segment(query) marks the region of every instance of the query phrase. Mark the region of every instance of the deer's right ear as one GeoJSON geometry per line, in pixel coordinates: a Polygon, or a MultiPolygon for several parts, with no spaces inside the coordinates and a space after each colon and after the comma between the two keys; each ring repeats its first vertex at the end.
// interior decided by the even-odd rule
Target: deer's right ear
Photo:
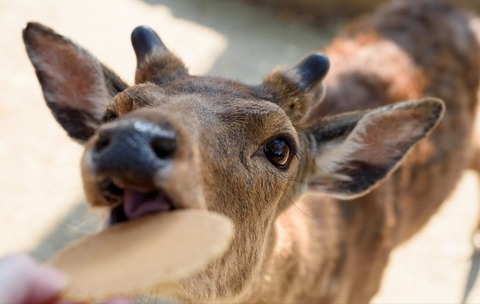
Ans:
{"type": "Polygon", "coordinates": [[[113,96],[127,88],[126,84],[116,75],[85,50],[67,38],[56,33],[49,28],[37,23],[29,23],[23,32],[23,38],[28,55],[34,67],[47,104],[56,119],[68,133],[71,137],[80,142],[84,142],[93,134],[99,123],[109,101],[113,96]]]}

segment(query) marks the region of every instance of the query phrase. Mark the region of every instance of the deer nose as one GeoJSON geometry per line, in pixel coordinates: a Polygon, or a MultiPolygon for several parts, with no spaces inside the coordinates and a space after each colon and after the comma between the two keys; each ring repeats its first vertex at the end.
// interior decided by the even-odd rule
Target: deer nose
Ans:
{"type": "Polygon", "coordinates": [[[127,120],[110,124],[100,128],[97,134],[97,139],[91,151],[91,160],[97,173],[102,174],[109,174],[119,176],[131,176],[131,178],[139,181],[144,178],[150,179],[163,167],[167,166],[170,162],[177,148],[177,137],[175,132],[172,128],[162,127],[147,121],[139,120],[127,120]]]}

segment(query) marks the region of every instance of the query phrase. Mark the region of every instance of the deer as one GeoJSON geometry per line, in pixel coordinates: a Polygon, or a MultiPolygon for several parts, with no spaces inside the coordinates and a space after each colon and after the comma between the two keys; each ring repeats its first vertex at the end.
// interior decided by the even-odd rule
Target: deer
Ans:
{"type": "Polygon", "coordinates": [[[89,204],[107,211],[111,226],[150,214],[190,208],[214,211],[229,217],[235,225],[234,239],[227,251],[203,270],[166,291],[158,290],[159,296],[188,303],[368,303],[379,289],[383,273],[393,249],[414,235],[431,217],[454,188],[463,171],[478,161],[472,139],[480,71],[479,41],[470,26],[472,16],[448,2],[434,0],[400,1],[388,2],[371,15],[352,24],[321,52],[312,53],[292,67],[277,68],[267,74],[258,86],[218,77],[190,75],[184,63],[169,51],[155,31],[147,26],[136,27],[131,37],[137,60],[135,84],[130,86],[81,46],[41,24],[32,22],[22,31],[26,49],[39,80],[47,106],[69,136],[84,146],[81,167],[84,191],[89,204]]]}

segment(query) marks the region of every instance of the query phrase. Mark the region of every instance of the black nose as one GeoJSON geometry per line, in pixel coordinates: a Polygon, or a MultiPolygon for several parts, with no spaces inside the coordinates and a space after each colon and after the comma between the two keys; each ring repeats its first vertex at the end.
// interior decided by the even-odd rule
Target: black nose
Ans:
{"type": "Polygon", "coordinates": [[[97,173],[121,176],[128,176],[139,181],[143,179],[151,179],[156,172],[170,163],[177,147],[177,137],[175,131],[171,128],[163,128],[155,124],[141,120],[133,120],[131,121],[120,121],[103,127],[99,129],[97,139],[90,153],[92,163],[97,173]]]}

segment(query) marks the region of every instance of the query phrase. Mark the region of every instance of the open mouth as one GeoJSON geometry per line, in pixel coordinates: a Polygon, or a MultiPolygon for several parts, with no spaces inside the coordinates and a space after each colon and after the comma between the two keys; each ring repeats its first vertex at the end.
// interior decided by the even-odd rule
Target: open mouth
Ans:
{"type": "Polygon", "coordinates": [[[127,186],[121,187],[110,181],[103,184],[102,191],[106,200],[117,205],[110,211],[110,220],[109,222],[110,226],[123,222],[150,214],[170,211],[174,209],[174,207],[171,201],[161,189],[154,189],[146,191],[141,191],[127,186]]]}

